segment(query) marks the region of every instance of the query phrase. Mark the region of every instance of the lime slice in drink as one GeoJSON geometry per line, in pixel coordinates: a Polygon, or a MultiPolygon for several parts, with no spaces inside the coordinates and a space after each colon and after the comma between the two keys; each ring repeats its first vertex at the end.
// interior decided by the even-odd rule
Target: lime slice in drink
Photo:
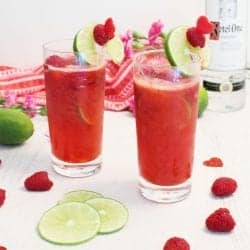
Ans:
{"type": "Polygon", "coordinates": [[[117,64],[120,64],[123,60],[125,55],[124,52],[124,48],[123,44],[121,40],[118,36],[115,36],[114,38],[109,41],[104,45],[104,49],[106,53],[110,58],[111,60],[117,64]]]}
{"type": "Polygon", "coordinates": [[[174,66],[177,66],[181,70],[183,74],[187,75],[191,75],[193,74],[192,69],[193,68],[189,66],[193,63],[193,58],[192,54],[197,56],[198,59],[199,57],[197,54],[200,49],[196,47],[196,50],[192,51],[190,50],[190,46],[188,41],[187,40],[186,36],[186,32],[188,28],[187,26],[179,26],[171,31],[166,38],[164,44],[165,52],[168,58],[170,63],[174,66]]]}
{"type": "Polygon", "coordinates": [[[101,226],[99,230],[99,233],[103,233],[103,234],[117,231],[123,227],[127,222],[128,218],[128,212],[125,206],[121,203],[115,200],[106,198],[95,198],[97,199],[92,199],[87,201],[86,203],[90,205],[97,210],[100,216],[101,222],[101,226]]]}
{"type": "Polygon", "coordinates": [[[74,39],[73,48],[74,52],[78,52],[79,54],[79,61],[82,60],[92,65],[96,65],[97,64],[98,56],[95,43],[93,34],[93,30],[95,25],[93,24],[94,25],[90,25],[83,28],[75,35],[74,39]]]}
{"type": "Polygon", "coordinates": [[[69,192],[64,195],[63,199],[58,202],[60,204],[68,202],[84,202],[90,199],[101,197],[103,195],[95,192],[83,190],[78,190],[80,191],[73,191],[69,192]]]}
{"type": "Polygon", "coordinates": [[[79,115],[81,119],[86,125],[90,125],[90,126],[94,124],[95,123],[91,120],[91,116],[90,115],[86,115],[86,113],[79,105],[77,108],[79,115]]]}
{"type": "Polygon", "coordinates": [[[41,237],[50,242],[57,244],[78,244],[88,240],[94,237],[97,233],[100,227],[100,217],[97,211],[92,207],[86,204],[77,202],[72,202],[70,203],[65,203],[54,207],[47,211],[42,217],[39,223],[38,228],[39,233],[41,237]]]}

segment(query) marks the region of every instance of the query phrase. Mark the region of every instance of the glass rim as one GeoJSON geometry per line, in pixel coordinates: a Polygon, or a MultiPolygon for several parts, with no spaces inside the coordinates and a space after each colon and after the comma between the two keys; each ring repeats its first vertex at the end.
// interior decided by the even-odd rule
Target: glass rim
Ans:
{"type": "Polygon", "coordinates": [[[58,53],[66,53],[64,54],[68,53],[70,54],[71,53],[77,53],[79,52],[74,52],[73,49],[73,43],[74,39],[70,38],[65,38],[63,39],[51,40],[44,43],[43,43],[42,47],[45,52],[46,49],[46,51],[58,53]],[[68,41],[72,41],[72,49],[71,51],[64,49],[66,50],[55,49],[48,47],[51,46],[54,44],[54,45],[61,42],[65,42],[68,41]]]}
{"type": "MultiPolygon", "coordinates": [[[[151,54],[164,54],[166,58],[166,62],[169,62],[169,60],[166,55],[165,52],[166,51],[162,48],[163,49],[152,49],[144,51],[139,52],[134,56],[133,61],[134,66],[152,66],[156,69],[162,67],[162,64],[153,65],[148,63],[146,62],[148,61],[143,62],[139,62],[138,59],[141,57],[151,54]]],[[[195,59],[195,61],[194,62],[186,63],[176,66],[169,64],[169,68],[174,69],[180,69],[180,68],[188,65],[193,66],[195,67],[193,68],[197,68],[197,72],[193,73],[192,75],[197,75],[200,70],[200,62],[197,55],[193,55],[195,59]]]]}
{"type": "MultiPolygon", "coordinates": [[[[71,53],[78,54],[84,54],[84,52],[78,52],[74,51],[73,47],[74,45],[74,39],[72,38],[62,38],[64,39],[60,39],[52,40],[48,41],[42,44],[42,48],[44,52],[45,51],[50,53],[54,53],[61,54],[59,53],[66,54],[73,54],[71,53]],[[67,49],[53,48],[54,45],[66,43],[67,42],[71,42],[71,46],[68,48],[67,49]]],[[[100,49],[102,48],[97,46],[96,48],[97,52],[101,52],[102,50],[100,49]]],[[[99,56],[103,55],[101,54],[103,53],[98,53],[99,56]]]]}
{"type": "Polygon", "coordinates": [[[102,48],[96,47],[96,53],[92,55],[94,55],[96,59],[95,62],[89,63],[85,58],[85,52],[78,52],[74,51],[74,39],[70,38],[63,38],[65,39],[60,39],[48,41],[43,44],[42,47],[44,62],[46,62],[46,59],[51,56],[54,55],[65,58],[70,57],[75,57],[78,63],[76,64],[72,64],[75,66],[84,67],[88,66],[88,68],[92,68],[101,67],[106,64],[105,63],[105,57],[102,48]]]}

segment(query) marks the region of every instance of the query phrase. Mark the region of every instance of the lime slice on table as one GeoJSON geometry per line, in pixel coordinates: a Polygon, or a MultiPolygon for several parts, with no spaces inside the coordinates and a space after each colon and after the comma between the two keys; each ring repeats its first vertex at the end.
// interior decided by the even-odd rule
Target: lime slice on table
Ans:
{"type": "Polygon", "coordinates": [[[65,203],[54,207],[47,211],[42,217],[39,223],[38,228],[39,233],[41,237],[50,242],[57,244],[78,244],[88,240],[92,238],[97,234],[100,227],[100,217],[97,211],[92,207],[86,204],[78,202],[72,202],[70,203],[65,203]]]}
{"type": "Polygon", "coordinates": [[[101,221],[101,226],[99,230],[99,233],[103,233],[103,234],[117,231],[123,227],[127,223],[128,217],[128,211],[125,206],[121,203],[115,200],[106,198],[98,198],[94,199],[91,199],[85,202],[88,204],[98,211],[101,221]]]}
{"type": "Polygon", "coordinates": [[[84,60],[88,63],[92,65],[96,65],[97,64],[98,56],[94,39],[93,32],[93,31],[95,24],[93,24],[83,28],[75,35],[74,39],[73,48],[74,52],[78,52],[80,57],[82,57],[78,59],[84,60]]]}
{"type": "Polygon", "coordinates": [[[80,190],[78,191],[73,191],[69,192],[64,195],[63,199],[58,202],[60,204],[68,202],[84,202],[90,199],[101,197],[102,197],[102,194],[97,193],[92,191],[80,190]]]}
{"type": "Polygon", "coordinates": [[[110,58],[113,61],[117,64],[120,64],[123,60],[125,55],[124,52],[124,48],[123,44],[121,40],[118,36],[115,36],[114,38],[109,41],[104,45],[104,49],[106,53],[110,58]]]}
{"type": "Polygon", "coordinates": [[[198,52],[200,52],[201,48],[194,48],[194,50],[190,50],[190,45],[186,38],[186,32],[188,28],[187,26],[179,26],[171,31],[166,38],[164,44],[165,52],[170,62],[173,66],[175,66],[179,67],[179,68],[183,74],[188,75],[192,75],[193,73],[193,69],[191,66],[193,62],[193,59],[191,55],[194,54],[199,58],[198,52]]]}

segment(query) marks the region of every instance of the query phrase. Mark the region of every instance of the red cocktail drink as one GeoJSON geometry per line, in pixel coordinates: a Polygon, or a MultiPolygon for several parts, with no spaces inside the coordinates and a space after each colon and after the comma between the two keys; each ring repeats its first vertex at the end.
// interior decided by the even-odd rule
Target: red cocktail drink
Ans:
{"type": "Polygon", "coordinates": [[[194,152],[194,146],[196,123],[198,111],[198,99],[199,77],[193,75],[185,76],[177,69],[170,66],[162,50],[161,51],[147,52],[138,55],[135,61],[135,73],[134,77],[135,83],[135,104],[138,150],[138,156],[140,172],[140,183],[142,194],[148,198],[157,201],[170,202],[182,199],[190,190],[190,179],[192,171],[194,152]]]}
{"type": "Polygon", "coordinates": [[[85,64],[79,65],[79,59],[74,55],[55,55],[51,54],[46,58],[45,65],[45,72],[46,94],[50,135],[53,158],[53,165],[56,171],[65,175],[78,177],[92,174],[100,164],[100,160],[102,140],[102,132],[104,101],[104,83],[105,71],[104,64],[93,66],[85,64]]]}

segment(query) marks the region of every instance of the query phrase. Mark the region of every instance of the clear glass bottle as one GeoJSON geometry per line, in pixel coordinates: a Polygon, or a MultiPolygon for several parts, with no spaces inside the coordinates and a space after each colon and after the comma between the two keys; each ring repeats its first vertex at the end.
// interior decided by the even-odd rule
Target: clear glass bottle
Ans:
{"type": "Polygon", "coordinates": [[[244,107],[246,96],[246,75],[247,53],[247,0],[206,0],[206,14],[211,21],[215,23],[215,30],[210,36],[208,43],[211,51],[211,55],[210,62],[206,70],[203,71],[203,85],[208,90],[209,98],[209,104],[208,109],[220,112],[228,112],[237,110],[244,107]]]}
{"type": "MultiPolygon", "coordinates": [[[[249,47],[250,43],[250,19],[248,16],[248,33],[247,31],[248,35],[247,44],[248,44],[247,51],[247,78],[250,79],[250,45],[249,47]]],[[[248,15],[250,15],[250,5],[248,2],[248,15]]]]}

